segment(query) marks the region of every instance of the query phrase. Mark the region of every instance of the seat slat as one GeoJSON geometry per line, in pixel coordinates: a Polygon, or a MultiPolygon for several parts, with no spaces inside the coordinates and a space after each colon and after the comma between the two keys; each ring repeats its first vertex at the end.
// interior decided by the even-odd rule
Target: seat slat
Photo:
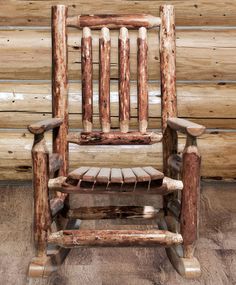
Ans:
{"type": "Polygon", "coordinates": [[[91,167],[85,166],[83,167],[79,167],[81,168],[76,169],[69,173],[68,178],[71,179],[76,179],[80,180],[83,176],[90,168],[91,167]]]}
{"type": "Polygon", "coordinates": [[[135,183],[137,181],[136,176],[133,172],[131,168],[122,168],[122,172],[125,184],[126,183],[135,183]]]}
{"type": "Polygon", "coordinates": [[[95,181],[98,174],[100,170],[100,168],[96,167],[92,167],[83,175],[82,180],[88,182],[93,182],[95,181]]]}
{"type": "Polygon", "coordinates": [[[164,178],[164,174],[156,169],[150,166],[146,166],[148,167],[142,167],[142,169],[150,175],[152,180],[162,179],[164,178]]]}
{"type": "Polygon", "coordinates": [[[149,181],[151,180],[151,176],[140,167],[134,167],[136,168],[132,168],[132,170],[136,176],[137,177],[137,181],[140,182],[149,181]]]}
{"type": "Polygon", "coordinates": [[[96,178],[96,181],[102,183],[108,183],[110,180],[110,175],[111,169],[109,168],[101,168],[100,172],[99,173],[96,178]]]}
{"type": "Polygon", "coordinates": [[[113,183],[123,183],[123,178],[122,173],[120,168],[112,168],[111,171],[111,178],[110,182],[113,183]]]}

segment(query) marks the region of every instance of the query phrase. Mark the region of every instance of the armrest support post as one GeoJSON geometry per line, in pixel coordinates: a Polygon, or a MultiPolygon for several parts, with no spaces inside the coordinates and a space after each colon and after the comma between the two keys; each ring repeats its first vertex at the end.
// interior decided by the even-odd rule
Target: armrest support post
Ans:
{"type": "Polygon", "coordinates": [[[196,137],[191,136],[187,134],[187,139],[185,148],[183,152],[182,178],[184,186],[182,191],[181,204],[180,225],[181,233],[183,237],[183,242],[184,258],[192,258],[193,256],[196,241],[198,237],[198,230],[199,208],[200,186],[200,173],[201,157],[197,145],[196,141],[196,137]]]}
{"type": "Polygon", "coordinates": [[[40,257],[46,256],[47,246],[47,236],[48,230],[51,225],[51,216],[49,208],[49,195],[48,191],[49,169],[49,153],[47,149],[44,134],[40,133],[41,134],[35,134],[34,138],[34,142],[32,150],[33,174],[34,200],[34,239],[36,244],[37,252],[37,256],[40,257]]]}

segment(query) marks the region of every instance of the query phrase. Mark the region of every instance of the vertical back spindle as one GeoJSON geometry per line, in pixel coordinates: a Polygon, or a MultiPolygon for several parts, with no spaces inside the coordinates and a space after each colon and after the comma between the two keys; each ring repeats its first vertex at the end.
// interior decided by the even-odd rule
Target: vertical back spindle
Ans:
{"type": "Polygon", "coordinates": [[[83,27],[83,33],[81,41],[81,61],[82,83],[82,117],[83,127],[85,132],[91,132],[92,130],[92,126],[93,104],[93,76],[92,53],[92,40],[91,31],[89,28],[85,27],[84,29],[83,27]]]}
{"type": "Polygon", "coordinates": [[[130,109],[130,42],[128,33],[128,29],[124,27],[123,26],[120,30],[119,41],[119,112],[120,130],[125,133],[129,131],[130,109]]]}
{"type": "Polygon", "coordinates": [[[101,36],[99,40],[99,105],[100,121],[103,133],[104,132],[109,132],[110,130],[110,126],[111,122],[110,117],[110,51],[111,47],[110,34],[109,29],[105,27],[103,27],[101,31],[101,36]]]}
{"type": "Polygon", "coordinates": [[[53,117],[59,117],[64,119],[63,124],[59,127],[53,130],[53,152],[57,153],[62,157],[63,163],[59,171],[59,175],[63,176],[67,176],[68,168],[68,145],[67,141],[68,127],[68,62],[67,39],[66,19],[67,17],[67,7],[63,5],[52,6],[52,109],[53,117]]]}
{"type": "Polygon", "coordinates": [[[148,121],[148,83],[147,62],[147,53],[148,49],[147,40],[147,32],[146,28],[142,27],[139,29],[139,33],[137,41],[138,47],[137,55],[138,67],[138,76],[137,80],[138,84],[138,110],[139,126],[139,130],[141,133],[145,133],[147,129],[148,121]]]}

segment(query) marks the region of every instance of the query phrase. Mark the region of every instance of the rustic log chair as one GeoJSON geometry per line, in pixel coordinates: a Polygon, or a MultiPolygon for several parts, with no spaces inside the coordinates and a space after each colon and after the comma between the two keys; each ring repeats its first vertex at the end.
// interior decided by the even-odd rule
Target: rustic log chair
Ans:
{"type": "Polygon", "coordinates": [[[33,124],[28,127],[29,131],[34,134],[34,142],[32,150],[34,197],[34,236],[37,256],[30,262],[29,277],[46,277],[62,263],[70,248],[84,246],[165,246],[168,256],[175,269],[184,277],[193,278],[200,276],[200,265],[193,255],[198,233],[198,224],[200,169],[200,156],[195,139],[204,132],[205,127],[177,117],[176,83],[175,66],[176,57],[174,8],[170,5],[163,5],[160,9],[160,17],[142,14],[138,15],[82,15],[74,17],[67,17],[67,8],[62,5],[52,6],[52,106],[53,118],[33,124]],[[159,230],[80,230],[65,223],[63,229],[53,232],[52,221],[58,216],[64,217],[64,221],[83,219],[147,217],[157,217],[157,211],[152,207],[118,206],[69,209],[66,202],[69,193],[95,193],[110,194],[118,190],[120,194],[159,194],[164,195],[163,215],[158,221],[159,230]],[[83,145],[93,145],[150,144],[162,140],[163,148],[163,164],[164,174],[152,167],[116,168],[80,167],[68,174],[68,142],[83,145]],[[84,130],[80,134],[68,132],[68,95],[67,26],[84,29],[81,43],[82,77],[82,117],[84,130]],[[147,132],[148,111],[147,62],[147,29],[160,27],[160,61],[162,121],[162,133],[147,132]],[[119,113],[120,131],[111,131],[110,114],[110,45],[109,29],[120,29],[119,42],[119,113]],[[130,96],[129,92],[130,76],[129,61],[130,43],[127,29],[139,29],[138,41],[138,117],[139,131],[129,131],[130,109],[130,96]],[[100,68],[99,77],[99,107],[101,131],[92,131],[92,120],[93,114],[92,101],[93,97],[92,64],[92,38],[90,29],[101,29],[101,37],[99,43],[100,68]],[[182,157],[177,152],[177,131],[185,134],[187,138],[182,157]],[[53,129],[53,153],[49,155],[45,141],[44,132],[53,129]]]}

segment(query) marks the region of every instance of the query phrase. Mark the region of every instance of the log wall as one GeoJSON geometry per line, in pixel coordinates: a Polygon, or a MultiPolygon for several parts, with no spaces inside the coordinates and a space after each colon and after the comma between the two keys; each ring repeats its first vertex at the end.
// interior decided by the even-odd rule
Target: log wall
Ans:
{"type": "MultiPolygon", "coordinates": [[[[231,0],[226,3],[218,0],[200,1],[185,0],[181,1],[173,0],[176,12],[177,36],[177,92],[178,112],[179,116],[207,126],[208,131],[199,141],[199,145],[203,158],[202,177],[235,178],[236,174],[235,144],[236,134],[236,78],[235,74],[236,58],[236,2],[231,0]]],[[[30,151],[33,139],[26,129],[27,124],[38,120],[51,117],[51,88],[50,83],[51,61],[50,6],[55,5],[55,1],[12,0],[10,5],[8,0],[2,0],[1,4],[0,19],[0,142],[0,179],[31,179],[31,168],[30,151]]],[[[74,167],[85,160],[85,154],[89,165],[110,165],[110,156],[120,154],[119,164],[124,166],[130,163],[134,166],[142,164],[161,167],[161,145],[154,145],[149,148],[141,147],[138,151],[140,155],[131,158],[132,153],[137,152],[138,145],[134,148],[129,146],[104,148],[89,147],[87,156],[84,147],[71,146],[71,166],[74,167]]],[[[82,128],[81,91],[81,86],[78,81],[81,77],[80,67],[81,63],[81,32],[76,30],[70,30],[68,41],[69,45],[69,96],[70,128],[77,129],[82,128]]],[[[159,16],[159,6],[164,1],[133,1],[123,0],[107,1],[92,1],[68,0],[69,16],[78,13],[94,14],[98,11],[105,13],[137,13],[144,12],[159,16]]],[[[148,33],[149,50],[148,55],[148,74],[151,81],[149,85],[149,117],[149,124],[150,128],[160,127],[159,44],[155,29],[148,33]]],[[[115,129],[119,127],[118,100],[118,32],[111,31],[111,128],[115,129]]],[[[130,43],[130,75],[132,80],[137,79],[136,45],[137,31],[129,31],[130,43]]],[[[136,83],[131,82],[131,119],[130,128],[138,128],[137,99],[136,95],[137,89],[136,83]]],[[[93,61],[94,79],[99,80],[98,64],[99,52],[99,31],[93,32],[93,61]]],[[[94,99],[94,113],[93,124],[94,128],[99,128],[98,91],[98,81],[93,85],[94,99]]],[[[185,140],[181,138],[182,145],[185,140]]]]}

